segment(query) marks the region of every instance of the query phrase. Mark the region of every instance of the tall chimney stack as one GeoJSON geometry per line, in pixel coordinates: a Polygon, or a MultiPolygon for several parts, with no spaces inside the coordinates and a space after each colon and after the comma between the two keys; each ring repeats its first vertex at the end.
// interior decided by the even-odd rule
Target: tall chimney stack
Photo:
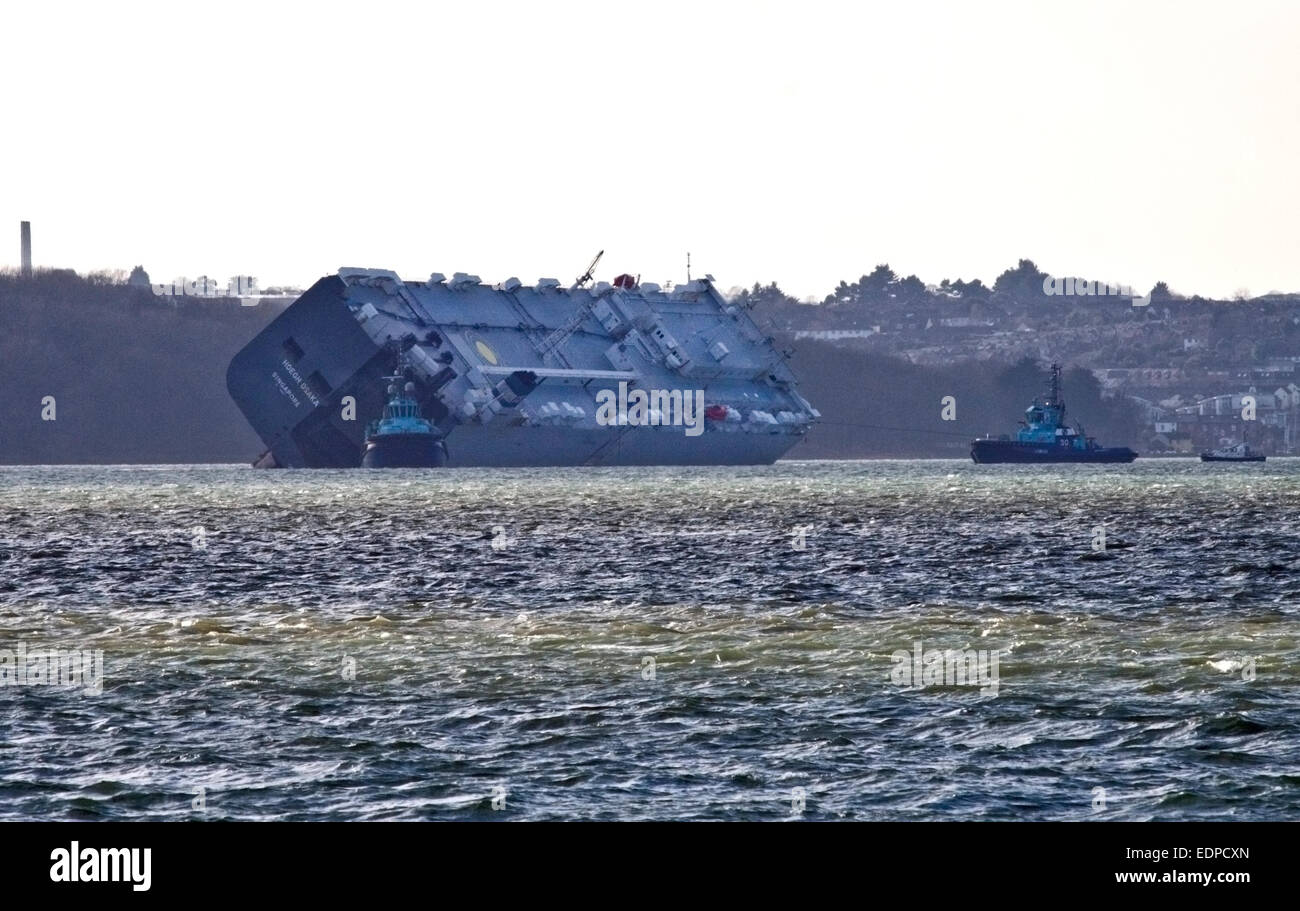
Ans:
{"type": "Polygon", "coordinates": [[[31,234],[30,221],[22,221],[20,225],[21,261],[21,274],[23,278],[32,278],[32,273],[31,234]]]}

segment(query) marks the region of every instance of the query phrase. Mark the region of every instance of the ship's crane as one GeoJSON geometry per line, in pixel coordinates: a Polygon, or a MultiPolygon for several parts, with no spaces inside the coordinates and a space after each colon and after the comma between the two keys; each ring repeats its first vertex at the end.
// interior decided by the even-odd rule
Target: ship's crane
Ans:
{"type": "MultiPolygon", "coordinates": [[[[559,356],[557,350],[573,335],[590,314],[596,298],[591,298],[574,312],[565,323],[555,329],[537,346],[539,354],[545,359],[553,355],[559,356]]],[[[585,273],[576,279],[574,290],[581,288],[593,279],[595,268],[604,254],[602,249],[593,259],[585,273]]]]}
{"type": "Polygon", "coordinates": [[[538,345],[538,352],[544,358],[554,354],[577,330],[590,314],[597,298],[591,298],[577,309],[564,324],[556,328],[538,345]]]}
{"type": "Polygon", "coordinates": [[[584,286],[593,279],[595,269],[600,260],[603,256],[604,251],[600,250],[596,255],[583,275],[577,278],[574,287],[579,288],[584,286]]]}

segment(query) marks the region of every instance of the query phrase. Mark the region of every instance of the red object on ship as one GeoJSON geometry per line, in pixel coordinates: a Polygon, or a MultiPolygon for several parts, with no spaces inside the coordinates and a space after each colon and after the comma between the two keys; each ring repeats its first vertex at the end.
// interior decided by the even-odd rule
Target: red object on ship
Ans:
{"type": "Polygon", "coordinates": [[[728,413],[728,408],[724,405],[710,405],[705,410],[705,415],[706,419],[714,421],[724,421],[728,413]]]}
{"type": "Polygon", "coordinates": [[[637,282],[635,277],[629,274],[621,274],[615,278],[613,283],[615,287],[630,290],[637,287],[637,282]]]}

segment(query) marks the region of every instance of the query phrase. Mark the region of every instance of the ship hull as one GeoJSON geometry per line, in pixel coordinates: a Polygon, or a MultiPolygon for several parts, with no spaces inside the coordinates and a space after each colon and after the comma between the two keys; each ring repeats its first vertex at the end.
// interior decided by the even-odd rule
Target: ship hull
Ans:
{"type": "Polygon", "coordinates": [[[1202,462],[1264,462],[1266,457],[1261,455],[1242,457],[1237,457],[1217,456],[1206,454],[1202,454],[1200,458],[1202,462]]]}
{"type": "Polygon", "coordinates": [[[972,443],[971,459],[978,464],[1012,463],[1029,464],[1083,463],[1129,463],[1135,460],[1138,454],[1133,450],[1126,447],[1113,447],[1084,450],[1015,441],[993,440],[977,440],[972,443]]]}
{"type": "Polygon", "coordinates": [[[447,463],[446,449],[438,438],[430,434],[389,434],[370,438],[367,442],[362,461],[363,468],[433,468],[444,467],[447,463]]]}
{"type": "Polygon", "coordinates": [[[524,427],[488,424],[456,426],[447,437],[449,467],[494,467],[770,465],[794,446],[800,438],[789,435],[709,430],[697,437],[686,436],[680,428],[622,428],[610,427],[587,429],[555,427],[524,427]]]}

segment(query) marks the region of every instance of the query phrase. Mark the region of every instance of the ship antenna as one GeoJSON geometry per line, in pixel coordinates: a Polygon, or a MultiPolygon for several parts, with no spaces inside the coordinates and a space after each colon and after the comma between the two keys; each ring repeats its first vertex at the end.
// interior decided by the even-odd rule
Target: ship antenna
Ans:
{"type": "Polygon", "coordinates": [[[593,259],[585,272],[582,276],[578,277],[575,283],[575,288],[581,288],[594,278],[594,271],[598,263],[603,256],[604,251],[602,249],[593,259]]]}
{"type": "Polygon", "coordinates": [[[687,260],[686,267],[688,282],[691,281],[691,277],[690,273],[691,269],[691,255],[689,251],[687,253],[687,260]]]}

